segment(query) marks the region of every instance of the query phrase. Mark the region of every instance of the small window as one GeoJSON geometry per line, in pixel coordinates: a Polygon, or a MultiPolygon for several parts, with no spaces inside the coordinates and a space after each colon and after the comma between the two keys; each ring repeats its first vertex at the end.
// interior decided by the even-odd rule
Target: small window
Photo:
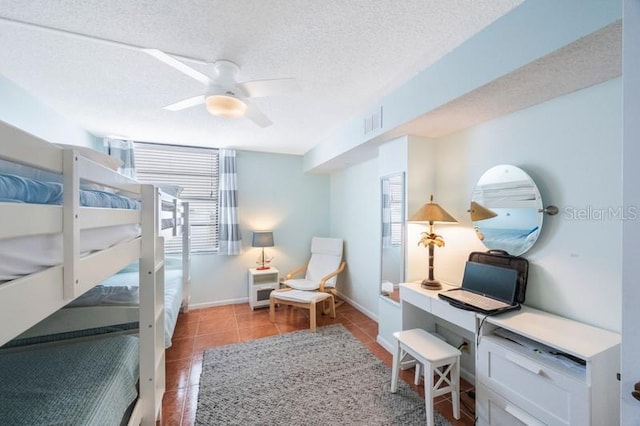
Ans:
{"type": "MultiPolygon", "coordinates": [[[[137,178],[141,183],[149,183],[154,184],[165,183],[177,185],[183,188],[179,199],[190,202],[190,216],[192,239],[192,252],[218,252],[218,149],[135,142],[135,158],[137,178]]],[[[181,236],[165,238],[165,248],[167,253],[176,253],[181,251],[181,236]]]]}

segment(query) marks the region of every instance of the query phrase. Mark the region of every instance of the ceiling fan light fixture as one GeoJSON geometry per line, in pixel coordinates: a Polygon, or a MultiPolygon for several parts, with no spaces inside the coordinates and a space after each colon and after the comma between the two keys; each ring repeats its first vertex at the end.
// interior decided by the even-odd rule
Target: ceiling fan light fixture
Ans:
{"type": "Polygon", "coordinates": [[[205,102],[207,110],[214,115],[226,118],[238,118],[244,116],[247,109],[247,104],[233,95],[221,94],[219,95],[211,95],[206,97],[205,102]]]}

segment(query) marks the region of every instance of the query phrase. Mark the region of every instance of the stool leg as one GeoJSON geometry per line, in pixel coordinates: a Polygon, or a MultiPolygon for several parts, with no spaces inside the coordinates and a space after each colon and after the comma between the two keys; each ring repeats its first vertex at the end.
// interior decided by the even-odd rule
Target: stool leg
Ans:
{"type": "Polygon", "coordinates": [[[396,338],[395,345],[395,350],[393,355],[392,366],[391,392],[394,393],[397,391],[398,378],[400,369],[401,354],[402,350],[399,343],[396,338]]]}
{"type": "Polygon", "coordinates": [[[434,376],[433,368],[430,363],[424,363],[424,382],[425,404],[426,418],[427,426],[434,426],[434,415],[433,392],[434,381],[433,374],[434,376]]]}
{"type": "Polygon", "coordinates": [[[416,362],[415,367],[414,385],[419,385],[420,381],[421,365],[423,365],[418,362],[416,362]]]}
{"type": "Polygon", "coordinates": [[[451,376],[452,384],[451,382],[452,390],[451,395],[453,410],[453,415],[456,420],[460,419],[460,392],[459,390],[460,386],[459,382],[460,368],[460,360],[458,356],[455,360],[453,368],[451,372],[451,376]]]}

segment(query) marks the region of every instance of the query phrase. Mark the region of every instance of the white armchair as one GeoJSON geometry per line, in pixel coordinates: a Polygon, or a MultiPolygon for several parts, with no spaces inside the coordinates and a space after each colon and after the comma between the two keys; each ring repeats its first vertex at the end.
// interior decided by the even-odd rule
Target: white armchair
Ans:
{"type": "Polygon", "coordinates": [[[309,291],[313,290],[328,291],[333,288],[332,293],[335,292],[337,276],[345,267],[345,262],[342,262],[343,248],[343,240],[336,238],[329,238],[313,237],[311,247],[311,257],[308,263],[288,273],[285,277],[284,284],[293,289],[309,291]],[[303,272],[305,272],[304,278],[292,278],[303,272]]]}
{"type": "Polygon", "coordinates": [[[336,286],[338,274],[344,270],[346,263],[342,261],[343,249],[343,239],[313,237],[311,247],[311,257],[308,263],[288,273],[285,277],[284,284],[289,288],[273,291],[270,297],[270,314],[271,322],[275,321],[275,304],[281,304],[310,309],[310,323],[312,332],[316,330],[316,303],[329,301],[330,306],[322,312],[331,313],[335,318],[335,307],[343,302],[336,303],[335,295],[337,295],[336,286]],[[304,278],[294,278],[294,277],[304,272],[304,278]]]}

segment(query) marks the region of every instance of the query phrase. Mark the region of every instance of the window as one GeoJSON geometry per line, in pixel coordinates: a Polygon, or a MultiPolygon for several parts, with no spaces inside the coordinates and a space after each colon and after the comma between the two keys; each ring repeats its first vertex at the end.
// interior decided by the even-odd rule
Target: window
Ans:
{"type": "MultiPolygon", "coordinates": [[[[218,250],[218,149],[203,148],[136,142],[135,147],[135,157],[137,180],[143,183],[167,183],[183,187],[180,199],[190,202],[190,212],[193,252],[213,252],[218,250]]],[[[181,252],[181,237],[171,237],[165,239],[165,247],[167,253],[181,252]]]]}

